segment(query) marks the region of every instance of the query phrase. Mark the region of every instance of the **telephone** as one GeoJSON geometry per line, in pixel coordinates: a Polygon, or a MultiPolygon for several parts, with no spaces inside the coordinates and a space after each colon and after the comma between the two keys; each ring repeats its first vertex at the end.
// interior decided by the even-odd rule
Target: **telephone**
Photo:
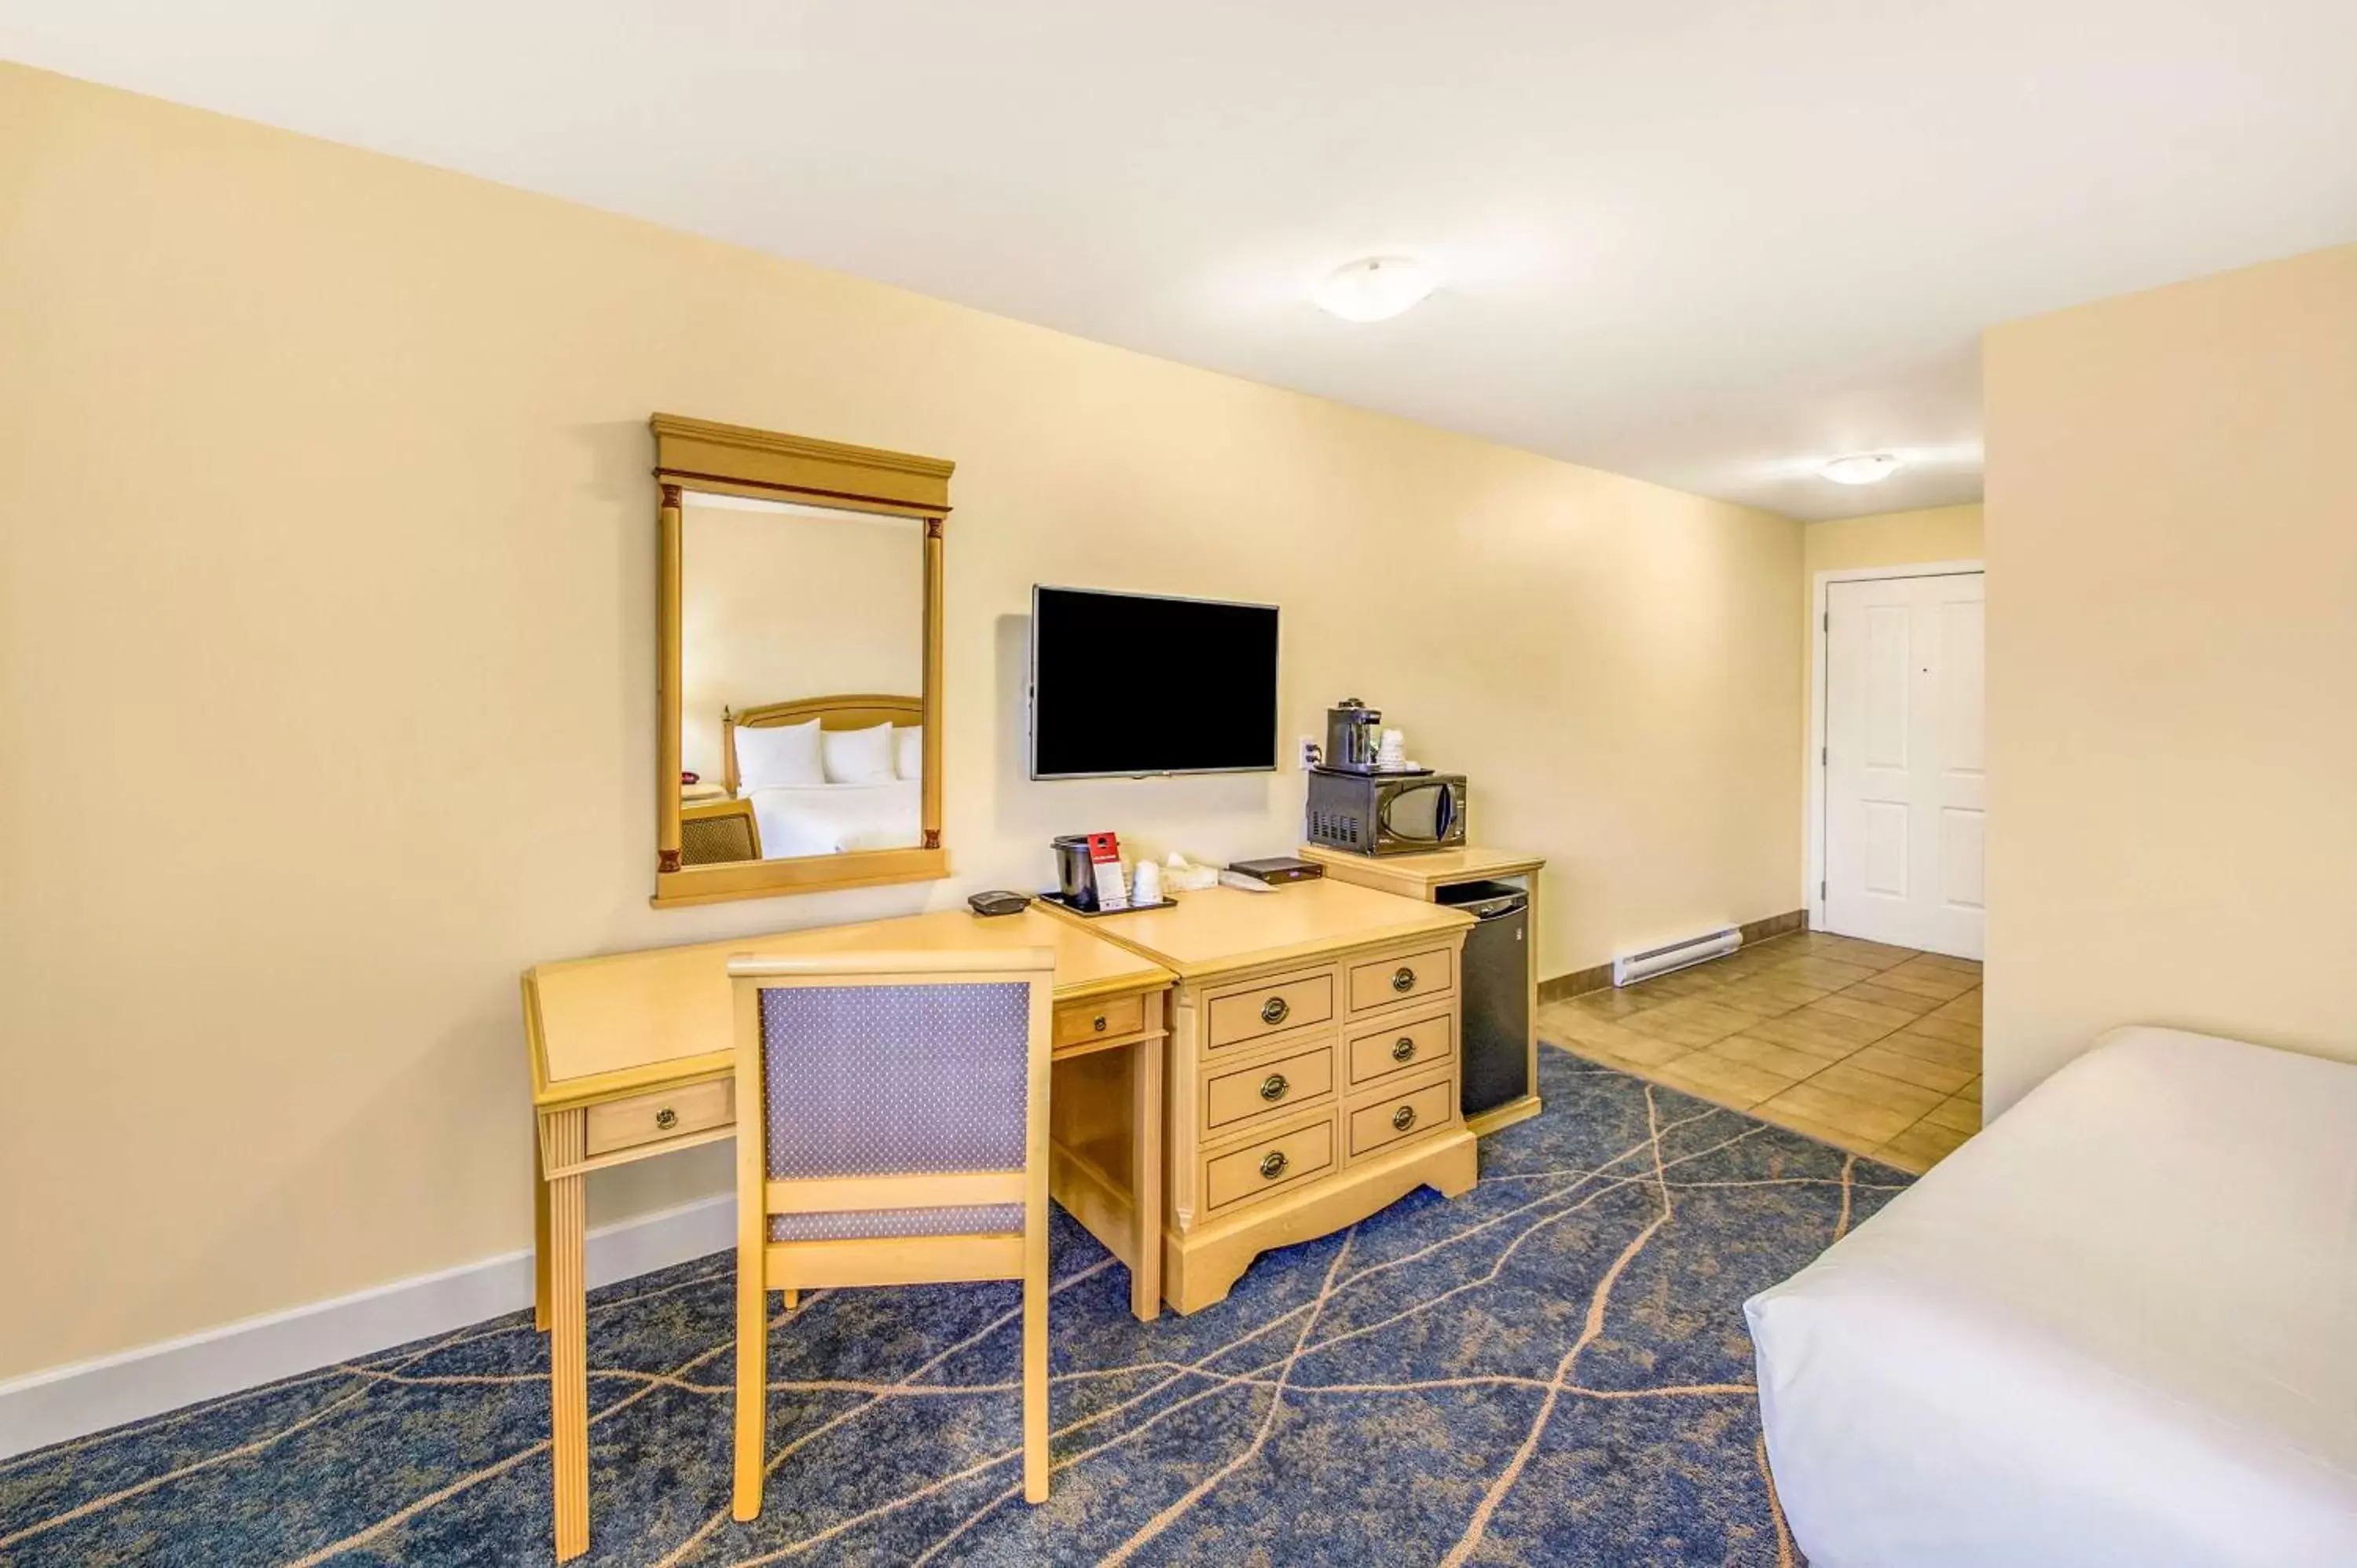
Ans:
{"type": "Polygon", "coordinates": [[[977,915],[986,917],[1012,915],[1024,909],[1031,901],[1029,897],[1008,890],[989,890],[971,895],[967,902],[977,915]]]}

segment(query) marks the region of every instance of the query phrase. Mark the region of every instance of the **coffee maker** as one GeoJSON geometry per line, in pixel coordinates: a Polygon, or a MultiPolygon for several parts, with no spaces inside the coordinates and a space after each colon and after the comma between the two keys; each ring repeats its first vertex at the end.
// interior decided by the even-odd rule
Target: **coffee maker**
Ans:
{"type": "Polygon", "coordinates": [[[1329,770],[1354,773],[1371,773],[1376,771],[1382,716],[1380,711],[1366,707],[1358,698],[1347,698],[1328,712],[1326,742],[1319,765],[1329,770]]]}

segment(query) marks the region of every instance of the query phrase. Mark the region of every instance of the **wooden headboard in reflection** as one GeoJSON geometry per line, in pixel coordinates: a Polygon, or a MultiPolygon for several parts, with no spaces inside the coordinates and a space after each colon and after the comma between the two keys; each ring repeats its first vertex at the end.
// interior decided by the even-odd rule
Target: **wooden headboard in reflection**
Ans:
{"type": "Polygon", "coordinates": [[[765,727],[802,724],[818,718],[823,730],[867,729],[882,723],[909,727],[922,724],[922,703],[920,697],[870,693],[823,695],[758,706],[737,711],[724,708],[722,729],[726,789],[732,798],[738,791],[739,775],[735,736],[737,727],[765,727]]]}

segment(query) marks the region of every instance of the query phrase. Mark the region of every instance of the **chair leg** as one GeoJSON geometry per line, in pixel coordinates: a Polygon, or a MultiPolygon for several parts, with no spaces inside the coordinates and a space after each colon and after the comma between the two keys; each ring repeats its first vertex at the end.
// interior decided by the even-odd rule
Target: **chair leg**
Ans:
{"type": "Polygon", "coordinates": [[[766,1436],[767,1294],[762,1258],[757,1253],[749,1259],[739,1251],[735,1405],[733,1517],[741,1522],[758,1519],[762,1508],[766,1436]]]}
{"type": "Polygon", "coordinates": [[[796,1310],[799,1301],[799,1290],[790,1288],[781,1292],[783,1309],[789,1312],[796,1310]]]}
{"type": "Polygon", "coordinates": [[[1049,1492],[1049,1441],[1048,1323],[1049,1295],[1045,1224],[1035,1224],[1027,1249],[1023,1306],[1023,1389],[1024,1487],[1027,1503],[1045,1502],[1049,1492]]]}

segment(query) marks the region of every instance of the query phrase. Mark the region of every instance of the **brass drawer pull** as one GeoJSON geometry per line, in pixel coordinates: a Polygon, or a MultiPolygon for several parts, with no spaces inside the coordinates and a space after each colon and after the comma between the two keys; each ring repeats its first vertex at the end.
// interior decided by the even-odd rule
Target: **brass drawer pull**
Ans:
{"type": "Polygon", "coordinates": [[[1104,1032],[1107,1027],[1107,1017],[1102,1014],[1093,1017],[1093,1027],[1096,1032],[1104,1032]]]}
{"type": "Polygon", "coordinates": [[[1265,1024],[1273,1025],[1280,1023],[1288,1015],[1290,1010],[1288,1002],[1282,996],[1272,996],[1265,1001],[1260,1010],[1260,1016],[1265,1024]]]}
{"type": "Polygon", "coordinates": [[[1392,1060],[1404,1063],[1412,1060],[1416,1052],[1416,1043],[1412,1036],[1403,1036],[1395,1041],[1391,1050],[1392,1060]]]}
{"type": "Polygon", "coordinates": [[[1261,1159],[1258,1169],[1264,1179],[1273,1180],[1282,1176],[1289,1163],[1287,1156],[1283,1151],[1271,1151],[1261,1159]]]}
{"type": "Polygon", "coordinates": [[[1416,982],[1415,972],[1409,966],[1402,965],[1394,972],[1391,980],[1392,988],[1397,993],[1405,993],[1415,988],[1416,982]]]}
{"type": "Polygon", "coordinates": [[[654,1119],[656,1127],[662,1131],[669,1131],[676,1125],[678,1119],[677,1113],[673,1108],[666,1106],[658,1110],[654,1119]]]}
{"type": "Polygon", "coordinates": [[[1259,1096],[1265,1101],[1274,1102],[1285,1097],[1289,1088],[1288,1080],[1282,1073],[1271,1073],[1259,1087],[1259,1096]]]}
{"type": "Polygon", "coordinates": [[[1395,1131],[1405,1132],[1414,1125],[1416,1119],[1416,1112],[1413,1105],[1402,1104],[1394,1112],[1391,1118],[1391,1123],[1395,1131]]]}

